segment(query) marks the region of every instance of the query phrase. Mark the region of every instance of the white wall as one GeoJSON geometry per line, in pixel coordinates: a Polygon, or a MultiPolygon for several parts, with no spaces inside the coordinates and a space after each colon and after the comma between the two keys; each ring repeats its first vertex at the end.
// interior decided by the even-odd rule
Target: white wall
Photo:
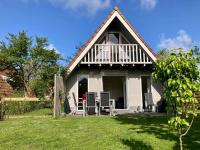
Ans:
{"type": "Polygon", "coordinates": [[[140,74],[136,73],[134,74],[132,73],[128,75],[127,80],[127,103],[128,109],[137,110],[138,106],[142,108],[142,90],[141,85],[140,74]]]}
{"type": "Polygon", "coordinates": [[[66,84],[66,91],[67,97],[70,107],[71,108],[75,107],[74,98],[75,96],[76,101],[78,101],[77,93],[78,89],[77,74],[78,73],[75,73],[71,74],[71,76],[67,79],[66,84]],[[74,96],[73,95],[74,92],[74,96]]]}
{"type": "Polygon", "coordinates": [[[99,72],[97,71],[92,72],[92,71],[87,70],[83,70],[81,71],[76,71],[71,74],[68,78],[66,82],[66,89],[67,97],[71,110],[73,110],[75,106],[75,100],[78,105],[78,78],[82,76],[87,76],[88,78],[88,91],[91,92],[97,92],[99,97],[100,91],[103,91],[102,87],[101,76],[99,72]]]}
{"type": "Polygon", "coordinates": [[[154,103],[154,104],[158,104],[156,103],[161,100],[162,92],[163,92],[163,88],[161,84],[157,82],[153,81],[152,82],[152,88],[151,86],[152,95],[154,103]]]}
{"type": "MultiPolygon", "coordinates": [[[[82,74],[87,75],[88,75],[88,91],[91,92],[97,92],[98,97],[99,99],[100,93],[103,89],[102,76],[124,76],[126,79],[127,102],[127,108],[131,110],[136,111],[139,105],[140,109],[142,108],[142,93],[141,76],[148,75],[146,76],[151,76],[151,72],[146,71],[136,71],[130,70],[132,71],[127,71],[111,70],[113,71],[107,70],[91,70],[87,69],[89,70],[84,70],[78,71],[72,74],[71,75],[68,79],[66,85],[66,91],[67,89],[69,103],[71,108],[74,107],[74,100],[73,93],[75,94],[75,98],[78,102],[78,86],[77,77],[82,74]]],[[[155,104],[159,101],[161,100],[162,86],[158,83],[152,81],[151,89],[153,97],[153,100],[155,104]]]]}
{"type": "Polygon", "coordinates": [[[88,92],[97,92],[97,97],[100,98],[100,92],[103,91],[102,86],[102,81],[101,76],[98,72],[98,74],[96,73],[91,73],[89,74],[88,87],[88,92]]]}

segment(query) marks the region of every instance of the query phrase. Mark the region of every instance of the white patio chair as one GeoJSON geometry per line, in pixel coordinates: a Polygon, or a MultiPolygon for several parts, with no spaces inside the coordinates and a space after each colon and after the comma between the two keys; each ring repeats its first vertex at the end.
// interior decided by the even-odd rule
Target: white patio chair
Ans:
{"type": "Polygon", "coordinates": [[[147,109],[151,111],[155,111],[153,109],[153,107],[156,107],[155,103],[153,101],[152,93],[144,93],[145,98],[145,102],[147,106],[147,109]]]}

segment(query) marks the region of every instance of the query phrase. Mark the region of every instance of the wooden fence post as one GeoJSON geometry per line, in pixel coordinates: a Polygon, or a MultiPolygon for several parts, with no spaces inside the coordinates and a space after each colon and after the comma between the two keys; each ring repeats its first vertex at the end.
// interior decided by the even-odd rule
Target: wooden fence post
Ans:
{"type": "Polygon", "coordinates": [[[57,112],[57,99],[58,95],[57,90],[57,76],[55,73],[54,78],[54,111],[53,115],[55,119],[58,115],[57,112]]]}
{"type": "Polygon", "coordinates": [[[65,99],[65,93],[64,95],[65,91],[63,77],[59,75],[55,74],[54,79],[54,118],[59,117],[61,114],[61,104],[65,99]]]}
{"type": "Polygon", "coordinates": [[[0,96],[0,121],[3,121],[4,119],[4,103],[2,98],[0,96]]]}

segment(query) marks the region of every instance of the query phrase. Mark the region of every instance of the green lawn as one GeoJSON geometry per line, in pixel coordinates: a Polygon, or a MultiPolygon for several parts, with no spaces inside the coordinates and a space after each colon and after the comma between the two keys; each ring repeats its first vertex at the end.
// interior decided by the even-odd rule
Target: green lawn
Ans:
{"type": "Polygon", "coordinates": [[[42,109],[41,109],[26,113],[23,114],[23,116],[48,116],[52,114],[53,112],[53,110],[46,108],[42,109]]]}
{"type": "MultiPolygon", "coordinates": [[[[0,149],[21,149],[19,150],[28,149],[64,149],[75,150],[73,149],[81,150],[79,149],[88,150],[105,150],[103,149],[109,150],[128,149],[141,150],[145,149],[150,150],[154,149],[157,150],[165,150],[178,149],[177,137],[174,132],[170,131],[166,123],[168,118],[164,117],[152,117],[148,116],[144,117],[129,116],[123,117],[110,117],[106,116],[94,117],[88,117],[84,118],[80,117],[71,117],[56,119],[50,117],[38,118],[32,117],[29,112],[30,117],[26,118],[18,119],[11,119],[1,122],[0,123],[0,149]]],[[[185,144],[185,148],[195,150],[200,148],[200,119],[197,119],[191,131],[188,136],[184,138],[185,144]]],[[[41,115],[48,110],[40,110],[40,113],[34,112],[31,114],[37,114],[41,115]]]]}

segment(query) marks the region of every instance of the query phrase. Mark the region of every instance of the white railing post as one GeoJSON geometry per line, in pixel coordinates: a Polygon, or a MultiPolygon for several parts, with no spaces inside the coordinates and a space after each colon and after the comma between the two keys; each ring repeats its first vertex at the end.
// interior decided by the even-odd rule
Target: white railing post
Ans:
{"type": "Polygon", "coordinates": [[[135,62],[135,57],[134,59],[135,55],[134,56],[135,49],[135,45],[131,46],[132,48],[132,62],[135,62]]]}
{"type": "Polygon", "coordinates": [[[111,44],[111,49],[110,56],[111,58],[110,57],[111,60],[109,61],[113,62],[113,46],[111,44]]]}
{"type": "Polygon", "coordinates": [[[112,50],[110,45],[109,48],[107,52],[109,60],[109,64],[111,61],[111,52],[112,50]]]}
{"type": "Polygon", "coordinates": [[[101,46],[101,62],[103,62],[103,54],[104,56],[103,52],[103,48],[102,47],[104,46],[101,46]]]}
{"type": "Polygon", "coordinates": [[[145,56],[146,56],[144,52],[143,53],[143,62],[146,62],[145,56]]]}
{"type": "Polygon", "coordinates": [[[114,45],[115,53],[115,61],[113,62],[117,62],[117,50],[116,45],[114,45]]]}
{"type": "Polygon", "coordinates": [[[136,45],[136,62],[138,62],[138,45],[136,45]]]}
{"type": "Polygon", "coordinates": [[[87,57],[88,57],[87,62],[90,62],[90,57],[89,59],[90,56],[89,55],[90,51],[89,50],[87,57]]]}
{"type": "Polygon", "coordinates": [[[99,45],[95,45],[94,48],[94,59],[96,63],[97,61],[97,46],[99,45]]]}
{"type": "Polygon", "coordinates": [[[94,60],[93,53],[93,48],[92,46],[91,53],[91,61],[93,64],[94,60]]]}
{"type": "Polygon", "coordinates": [[[124,58],[125,60],[124,56],[125,52],[125,46],[122,45],[121,47],[123,47],[122,52],[121,50],[122,56],[122,61],[124,64],[124,58]]]}

